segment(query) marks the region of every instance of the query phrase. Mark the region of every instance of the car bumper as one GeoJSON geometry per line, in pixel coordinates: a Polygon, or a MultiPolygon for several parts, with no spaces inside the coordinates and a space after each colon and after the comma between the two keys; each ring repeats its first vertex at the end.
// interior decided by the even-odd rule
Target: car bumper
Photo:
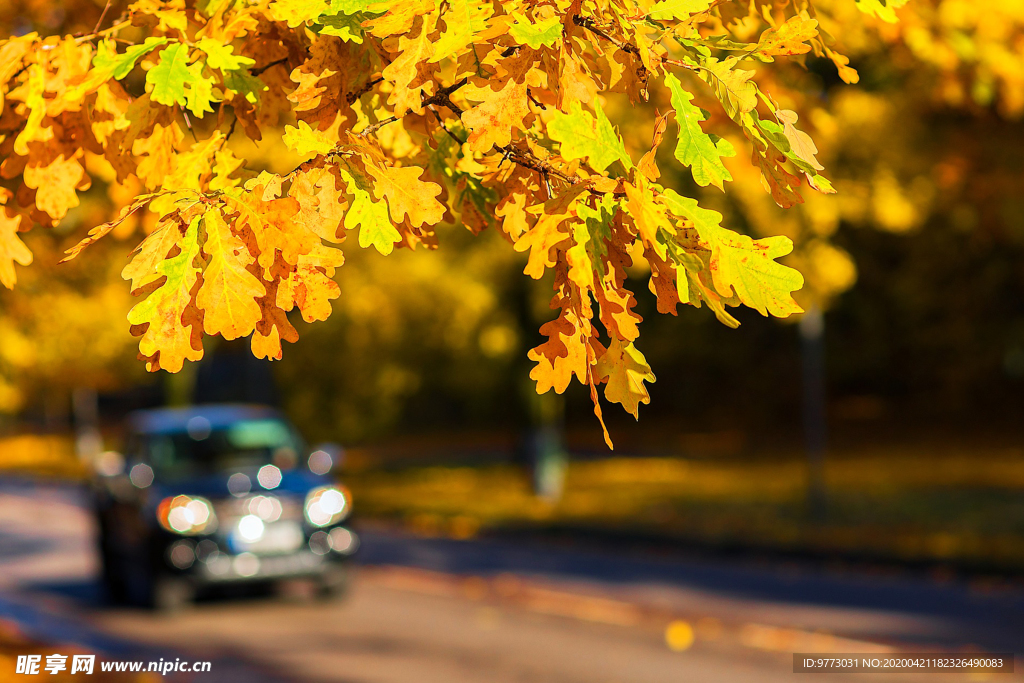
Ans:
{"type": "MultiPolygon", "coordinates": [[[[178,573],[188,577],[193,583],[204,585],[318,576],[347,561],[356,553],[359,545],[358,536],[349,529],[339,528],[344,534],[345,545],[331,545],[327,533],[317,532],[301,548],[290,552],[268,553],[235,550],[231,551],[223,545],[213,552],[194,553],[188,567],[177,567],[178,573]]],[[[178,544],[187,543],[186,547],[194,549],[194,544],[178,540],[178,544]]],[[[173,559],[174,545],[166,555],[173,559]]]]}
{"type": "Polygon", "coordinates": [[[310,551],[302,551],[291,554],[262,556],[251,553],[242,553],[235,555],[220,553],[204,562],[199,563],[192,575],[194,579],[207,584],[229,583],[284,578],[316,576],[324,573],[331,566],[347,558],[336,556],[320,555],[310,551]]]}

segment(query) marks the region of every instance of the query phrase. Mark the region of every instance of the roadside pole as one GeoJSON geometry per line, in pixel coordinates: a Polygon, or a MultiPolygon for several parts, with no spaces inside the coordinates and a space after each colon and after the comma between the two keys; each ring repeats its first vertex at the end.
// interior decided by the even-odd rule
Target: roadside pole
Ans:
{"type": "Polygon", "coordinates": [[[824,461],[827,442],[825,354],[824,345],[825,319],[821,309],[813,304],[799,320],[799,330],[801,341],[803,404],[803,425],[808,468],[807,504],[810,513],[815,520],[822,521],[827,513],[827,491],[824,469],[824,461]]]}

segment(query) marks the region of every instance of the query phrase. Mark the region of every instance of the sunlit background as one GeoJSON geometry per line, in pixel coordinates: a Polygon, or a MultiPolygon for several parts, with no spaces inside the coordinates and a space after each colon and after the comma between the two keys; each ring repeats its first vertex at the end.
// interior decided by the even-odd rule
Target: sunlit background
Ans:
{"type": "MultiPolygon", "coordinates": [[[[206,339],[207,357],[176,375],[146,373],[125,319],[133,300],[118,272],[154,217],[132,217],[76,261],[57,266],[61,253],[135,191],[99,181],[114,176],[99,158],[89,159],[94,185],[59,228],[25,234],[36,263],[19,271],[17,288],[0,290],[0,467],[18,482],[38,477],[81,481],[96,455],[121,448],[122,420],[133,409],[222,401],[267,403],[281,408],[310,444],[334,442],[346,451],[341,473],[364,524],[412,538],[588,540],[607,550],[642,543],[658,551],[755,552],[802,562],[910,568],[928,580],[961,576],[1019,587],[1024,561],[1024,139],[1024,5],[1014,0],[912,0],[894,25],[859,14],[851,0],[822,0],[822,27],[836,35],[860,75],[858,85],[844,85],[831,61],[812,58],[757,75],[781,105],[799,112],[838,191],[785,212],[775,205],[743,153],[725,161],[735,179],[726,193],[698,187],[672,163],[662,163],[663,182],[726,214],[724,223],[754,234],[787,234],[798,246],[786,262],[804,272],[808,284],[796,297],[814,318],[779,322],[740,309],[738,331],[720,325],[709,310],[683,307],[678,318],[657,313],[643,261],[629,271],[644,329],[639,345],[658,377],[638,422],[618,410],[605,411],[617,450],[606,449],[585,388],[573,385],[564,396],[535,396],[525,352],[540,342],[539,326],[550,318],[550,283],[523,276],[524,259],[493,231],[474,236],[458,225],[439,228],[440,250],[398,251],[387,257],[348,242],[332,317],[312,326],[295,319],[301,337],[276,364],[252,359],[247,343],[206,339]]],[[[13,0],[0,6],[0,33],[89,31],[103,9],[98,0],[13,0]]],[[[607,109],[633,151],[648,147],[656,101],[639,117],[615,100],[607,109]]],[[[292,153],[271,133],[261,145],[234,150],[254,167],[291,167],[292,153]]],[[[691,647],[694,632],[677,625],[666,641],[691,647]]]]}

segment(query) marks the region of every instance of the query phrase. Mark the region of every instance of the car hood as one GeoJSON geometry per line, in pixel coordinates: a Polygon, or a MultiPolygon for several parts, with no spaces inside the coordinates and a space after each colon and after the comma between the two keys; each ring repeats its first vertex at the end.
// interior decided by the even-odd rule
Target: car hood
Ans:
{"type": "Polygon", "coordinates": [[[282,479],[279,485],[271,489],[264,488],[258,482],[255,470],[242,469],[238,470],[207,474],[194,477],[165,480],[158,479],[153,483],[154,492],[158,494],[157,499],[167,496],[178,495],[199,496],[213,500],[222,499],[231,497],[227,482],[231,476],[240,473],[245,475],[250,479],[251,489],[247,495],[269,493],[280,496],[301,498],[314,488],[333,483],[332,477],[314,474],[304,470],[286,470],[282,472],[282,479]]]}

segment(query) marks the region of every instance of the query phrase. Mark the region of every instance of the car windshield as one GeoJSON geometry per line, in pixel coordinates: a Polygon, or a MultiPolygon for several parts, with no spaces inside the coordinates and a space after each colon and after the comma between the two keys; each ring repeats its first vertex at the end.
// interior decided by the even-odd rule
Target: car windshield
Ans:
{"type": "Polygon", "coordinates": [[[189,420],[187,431],[162,434],[150,434],[145,437],[144,448],[146,458],[157,473],[164,477],[172,478],[250,468],[272,463],[283,469],[295,467],[301,446],[295,434],[284,421],[276,419],[239,420],[224,428],[211,428],[209,421],[200,417],[189,420]]]}

